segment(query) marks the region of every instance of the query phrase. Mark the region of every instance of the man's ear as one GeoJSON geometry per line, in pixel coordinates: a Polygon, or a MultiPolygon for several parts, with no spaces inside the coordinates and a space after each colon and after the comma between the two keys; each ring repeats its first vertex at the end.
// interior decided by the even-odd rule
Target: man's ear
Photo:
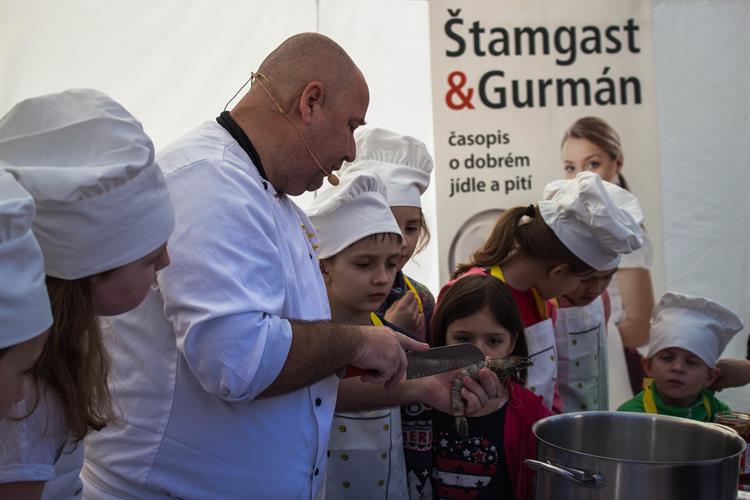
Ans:
{"type": "Polygon", "coordinates": [[[721,372],[719,368],[710,368],[709,366],[708,370],[709,374],[708,373],[708,378],[704,386],[705,387],[707,388],[714,384],[721,374],[721,372]]]}
{"type": "Polygon", "coordinates": [[[326,90],[324,84],[318,81],[313,81],[308,83],[302,91],[301,95],[298,102],[298,109],[303,123],[308,124],[312,123],[316,111],[319,111],[325,100],[326,94],[326,90]]]}
{"type": "Polygon", "coordinates": [[[649,378],[653,378],[652,371],[652,362],[651,358],[645,357],[644,356],[641,360],[644,371],[649,378]]]}

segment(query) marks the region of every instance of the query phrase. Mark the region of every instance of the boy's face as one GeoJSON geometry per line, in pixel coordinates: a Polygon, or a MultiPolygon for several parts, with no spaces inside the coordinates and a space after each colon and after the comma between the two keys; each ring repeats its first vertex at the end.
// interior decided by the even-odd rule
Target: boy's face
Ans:
{"type": "Polygon", "coordinates": [[[578,287],[571,292],[566,294],[561,298],[566,300],[561,301],[561,305],[566,302],[573,306],[584,306],[590,304],[600,295],[604,292],[610,283],[617,269],[616,268],[611,270],[597,271],[589,275],[582,279],[578,287]]]}
{"type": "Polygon", "coordinates": [[[401,255],[401,243],[396,235],[388,234],[363,238],[333,257],[319,262],[332,308],[336,312],[351,315],[374,312],[382,305],[392,287],[401,255]]]}
{"type": "Polygon", "coordinates": [[[701,358],[682,348],[673,347],[661,350],[650,359],[644,359],[643,363],[647,375],[653,379],[661,397],[668,405],[686,407],[694,403],[701,390],[710,386],[716,379],[719,373],[717,369],[709,367],[701,358]]]}

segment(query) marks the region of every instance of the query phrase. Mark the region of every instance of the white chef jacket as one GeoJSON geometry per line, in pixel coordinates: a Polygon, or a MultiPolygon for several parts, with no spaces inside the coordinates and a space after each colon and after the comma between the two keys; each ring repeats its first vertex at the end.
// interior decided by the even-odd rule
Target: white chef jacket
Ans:
{"type": "Polygon", "coordinates": [[[292,393],[265,399],[255,399],[279,374],[291,345],[291,327],[286,318],[309,320],[330,319],[330,311],[316,256],[307,234],[314,231],[306,216],[286,195],[280,195],[262,178],[244,150],[219,124],[208,121],[169,147],[157,159],[165,173],[175,210],[176,228],[168,243],[172,264],[160,272],[157,282],[139,308],[113,319],[105,340],[113,359],[110,387],[120,414],[119,422],[87,437],[84,471],[84,498],[206,498],[313,499],[324,483],[329,435],[338,384],[335,375],[292,393]]]}

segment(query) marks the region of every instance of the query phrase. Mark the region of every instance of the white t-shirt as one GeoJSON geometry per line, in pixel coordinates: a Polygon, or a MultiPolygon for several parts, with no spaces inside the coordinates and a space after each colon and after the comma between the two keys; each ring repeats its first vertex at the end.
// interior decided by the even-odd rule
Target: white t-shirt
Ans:
{"type": "Polygon", "coordinates": [[[13,419],[28,414],[37,398],[32,383],[28,380],[25,399],[16,404],[6,418],[0,421],[0,483],[29,482],[41,481],[46,482],[43,492],[43,499],[62,499],[79,498],[81,490],[81,482],[78,476],[83,462],[82,443],[77,446],[69,440],[69,434],[57,397],[40,383],[38,403],[33,412],[27,417],[20,420],[13,419]]]}

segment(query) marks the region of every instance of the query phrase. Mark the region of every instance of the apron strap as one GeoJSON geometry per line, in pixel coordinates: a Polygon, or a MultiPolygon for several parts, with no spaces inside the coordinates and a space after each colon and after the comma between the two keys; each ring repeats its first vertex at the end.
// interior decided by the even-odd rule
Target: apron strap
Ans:
{"type": "Polygon", "coordinates": [[[418,305],[418,309],[421,314],[424,314],[423,304],[421,299],[416,289],[411,282],[407,276],[403,273],[403,277],[406,285],[410,292],[413,294],[417,301],[418,305]]]}
{"type": "Polygon", "coordinates": [[[373,312],[370,313],[371,322],[373,326],[384,326],[384,325],[381,319],[373,312]]]}
{"type": "MultiPolygon", "coordinates": [[[[541,318],[544,320],[548,319],[549,317],[546,301],[541,297],[535,288],[532,288],[531,290],[535,303],[538,312],[541,318]]],[[[504,275],[501,269],[498,265],[495,265],[490,267],[490,274],[504,283],[506,283],[504,275]]]]}

